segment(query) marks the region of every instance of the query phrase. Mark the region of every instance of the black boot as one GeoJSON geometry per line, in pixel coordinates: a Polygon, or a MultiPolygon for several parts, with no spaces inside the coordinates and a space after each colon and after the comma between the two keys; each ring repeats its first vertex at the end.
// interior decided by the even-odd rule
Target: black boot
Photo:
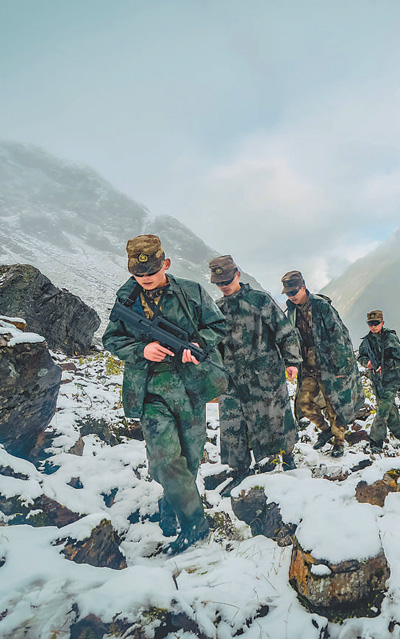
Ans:
{"type": "Polygon", "coordinates": [[[160,515],[159,524],[164,536],[169,537],[175,536],[177,532],[177,521],[176,516],[172,508],[169,503],[164,496],[158,501],[160,515]]]}
{"type": "Polygon", "coordinates": [[[313,449],[317,450],[321,448],[327,444],[332,437],[332,433],[331,428],[326,428],[328,429],[323,430],[318,434],[317,441],[313,446],[313,449]]]}
{"type": "Polygon", "coordinates": [[[343,456],[344,452],[344,444],[339,443],[335,443],[332,449],[331,454],[332,457],[339,457],[343,456]]]}
{"type": "Polygon", "coordinates": [[[163,550],[163,552],[171,556],[175,555],[185,550],[195,543],[195,542],[204,538],[209,534],[209,525],[207,520],[204,516],[201,520],[196,523],[183,526],[180,533],[176,539],[166,546],[163,550]]]}

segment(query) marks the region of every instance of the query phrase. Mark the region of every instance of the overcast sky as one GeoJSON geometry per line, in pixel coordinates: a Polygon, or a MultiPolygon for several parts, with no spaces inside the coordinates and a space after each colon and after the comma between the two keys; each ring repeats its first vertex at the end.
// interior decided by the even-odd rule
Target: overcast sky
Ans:
{"type": "Polygon", "coordinates": [[[169,214],[181,220],[219,253],[231,253],[242,268],[251,273],[268,289],[276,293],[283,272],[300,268],[312,288],[318,288],[399,228],[400,162],[400,0],[0,0],[0,138],[38,144],[55,155],[93,166],[115,186],[145,205],[155,214],[169,214]]]}

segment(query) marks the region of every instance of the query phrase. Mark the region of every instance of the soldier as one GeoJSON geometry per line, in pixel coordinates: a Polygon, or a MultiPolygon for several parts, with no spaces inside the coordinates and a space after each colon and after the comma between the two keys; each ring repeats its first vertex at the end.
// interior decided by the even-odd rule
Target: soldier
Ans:
{"type": "Polygon", "coordinates": [[[369,333],[361,340],[358,361],[365,367],[369,369],[377,401],[377,411],[370,430],[370,447],[371,453],[381,453],[383,449],[383,442],[386,436],[388,428],[395,437],[400,439],[400,423],[399,412],[395,402],[396,394],[400,387],[400,342],[395,330],[385,329],[382,310],[375,310],[367,313],[367,323],[369,327],[369,333]]]}
{"type": "MultiPolygon", "coordinates": [[[[268,293],[252,289],[249,284],[240,283],[240,272],[229,254],[212,259],[209,265],[211,270],[211,282],[217,285],[224,296],[216,302],[226,318],[228,332],[222,346],[224,363],[231,377],[227,392],[219,397],[221,460],[233,469],[231,482],[221,494],[225,496],[249,474],[251,460],[250,449],[257,463],[269,456],[282,454],[284,471],[295,467],[292,453],[296,436],[295,423],[290,404],[285,375],[285,365],[289,379],[295,379],[301,358],[297,333],[290,325],[281,309],[268,293]]],[[[270,470],[275,467],[268,460],[261,470],[270,470]]]]}
{"type": "Polygon", "coordinates": [[[320,449],[334,437],[334,444],[330,454],[334,457],[341,457],[344,452],[344,436],[347,423],[353,421],[357,412],[364,402],[364,396],[360,377],[349,333],[328,297],[309,293],[302,275],[299,271],[291,271],[282,276],[283,291],[287,296],[288,318],[300,333],[303,362],[300,371],[295,402],[295,413],[297,418],[307,417],[321,430],[313,449],[320,449]]]}
{"type": "MultiPolygon", "coordinates": [[[[180,535],[163,550],[171,555],[180,552],[208,534],[209,528],[195,480],[203,454],[206,438],[205,399],[197,389],[199,371],[209,376],[210,364],[206,361],[199,365],[189,349],[184,350],[181,358],[175,357],[173,352],[156,341],[148,341],[122,321],[109,322],[103,338],[104,347],[125,362],[122,398],[126,417],[140,418],[146,445],[150,475],[163,486],[164,494],[160,502],[160,525],[165,536],[174,536],[177,531],[177,519],[180,525],[180,535]]],[[[171,260],[166,258],[159,239],[156,235],[141,235],[127,242],[128,268],[132,276],[117,292],[118,299],[131,305],[133,309],[151,319],[159,314],[188,332],[193,342],[203,340],[209,347],[220,342],[225,334],[225,322],[223,316],[205,290],[197,283],[167,275],[171,260]]]]}

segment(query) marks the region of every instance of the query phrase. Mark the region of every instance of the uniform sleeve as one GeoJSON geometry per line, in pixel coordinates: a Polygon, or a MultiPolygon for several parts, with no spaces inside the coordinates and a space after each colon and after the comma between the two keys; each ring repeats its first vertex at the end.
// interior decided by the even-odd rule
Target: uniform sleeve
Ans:
{"type": "Polygon", "coordinates": [[[128,331],[125,325],[122,321],[118,320],[115,322],[110,321],[102,338],[104,348],[120,359],[124,361],[134,362],[145,359],[143,353],[146,343],[139,338],[135,336],[132,332],[128,331]]]}
{"type": "Polygon", "coordinates": [[[359,349],[358,354],[357,360],[361,365],[362,366],[366,368],[369,360],[370,359],[367,353],[367,351],[365,345],[365,340],[368,338],[364,338],[361,342],[359,349]]]}
{"type": "Polygon", "coordinates": [[[199,286],[201,299],[200,317],[198,319],[198,329],[200,334],[208,345],[216,345],[220,343],[225,336],[227,331],[226,326],[226,321],[224,316],[210,296],[201,286],[199,286]]]}
{"type": "Polygon", "coordinates": [[[300,346],[300,342],[297,329],[290,323],[283,311],[273,299],[269,296],[268,301],[262,308],[262,314],[264,322],[272,333],[286,367],[290,366],[294,366],[298,367],[302,361],[300,346]]]}

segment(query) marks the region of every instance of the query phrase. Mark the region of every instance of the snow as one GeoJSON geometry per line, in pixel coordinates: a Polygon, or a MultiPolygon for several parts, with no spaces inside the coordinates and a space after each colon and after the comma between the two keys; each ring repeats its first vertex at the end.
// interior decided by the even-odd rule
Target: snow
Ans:
{"type": "MultiPolygon", "coordinates": [[[[230,498],[221,498],[222,485],[213,490],[204,490],[204,479],[226,469],[218,457],[218,405],[207,405],[208,435],[207,460],[201,467],[198,482],[210,517],[228,516],[232,527],[216,527],[208,538],[172,558],[157,552],[167,542],[154,518],[162,488],[148,476],[144,442],[119,436],[119,443],[111,446],[92,433],[83,437],[84,447],[82,456],[68,452],[79,439],[81,424],[102,419],[117,432],[127,426],[120,404],[121,374],[106,374],[107,357],[101,354],[69,360],[59,353],[52,353],[57,362],[73,361],[78,371],[64,370],[57,411],[48,430],[52,435],[46,469],[14,457],[0,447],[0,467],[13,469],[19,478],[0,474],[1,495],[20,498],[26,504],[43,494],[84,516],[64,528],[11,525],[9,516],[0,521],[0,569],[0,638],[5,639],[49,639],[53,636],[68,636],[68,628],[75,620],[76,605],[81,618],[93,613],[107,623],[120,618],[132,623],[145,619],[152,607],[184,613],[210,638],[229,639],[239,635],[245,639],[319,639],[324,635],[333,639],[399,639],[400,625],[400,551],[398,540],[400,521],[400,493],[389,494],[382,508],[356,502],[355,489],[361,479],[371,484],[392,468],[400,469],[397,441],[390,437],[383,454],[362,470],[351,470],[368,458],[364,442],[347,447],[341,461],[329,456],[329,446],[318,452],[311,448],[317,434],[312,424],[302,430],[294,452],[298,468],[284,473],[281,469],[248,477],[232,492],[237,496],[255,486],[263,488],[268,503],[278,503],[284,522],[297,524],[298,541],[323,563],[312,566],[313,574],[322,578],[330,572],[329,564],[351,559],[363,560],[385,551],[391,572],[381,610],[376,618],[350,618],[339,624],[304,609],[287,580],[292,546],[283,547],[263,536],[252,537],[249,527],[233,515],[230,498]],[[56,542],[68,538],[84,540],[103,518],[108,519],[122,539],[121,547],[129,567],[120,571],[67,561],[56,542]],[[72,478],[80,478],[79,487],[73,488],[72,478]],[[260,608],[268,612],[260,617],[260,608]]],[[[168,634],[168,639],[191,639],[196,635],[184,630],[168,634]]],[[[148,622],[148,637],[153,637],[157,621],[148,622]]],[[[361,425],[368,430],[374,415],[361,425]]]]}
{"type": "MultiPolygon", "coordinates": [[[[8,340],[7,345],[9,347],[24,343],[39,343],[45,341],[45,338],[35,333],[22,331],[14,326],[15,325],[9,323],[10,318],[0,318],[0,334],[7,335],[11,335],[11,339],[8,340]]],[[[17,321],[25,322],[24,321],[17,318],[17,321]]]]}

